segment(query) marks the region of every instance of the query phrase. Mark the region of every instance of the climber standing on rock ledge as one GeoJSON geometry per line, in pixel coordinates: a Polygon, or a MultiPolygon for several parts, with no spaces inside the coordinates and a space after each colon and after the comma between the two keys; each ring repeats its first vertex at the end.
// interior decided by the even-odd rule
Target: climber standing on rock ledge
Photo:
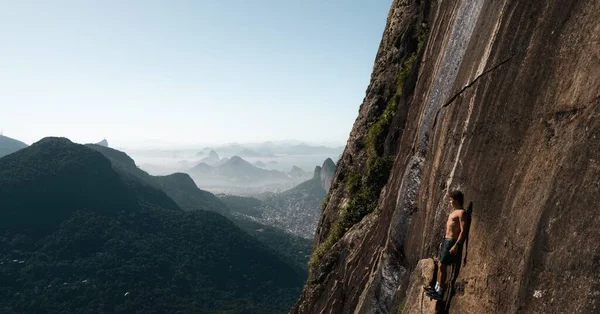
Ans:
{"type": "Polygon", "coordinates": [[[450,193],[449,198],[450,206],[452,210],[448,217],[446,229],[445,237],[440,247],[438,266],[438,272],[437,281],[435,287],[425,287],[429,296],[434,299],[439,300],[443,300],[443,292],[444,286],[447,276],[447,266],[460,261],[461,256],[458,254],[465,239],[467,227],[468,218],[464,209],[464,196],[462,192],[456,190],[450,193]]]}

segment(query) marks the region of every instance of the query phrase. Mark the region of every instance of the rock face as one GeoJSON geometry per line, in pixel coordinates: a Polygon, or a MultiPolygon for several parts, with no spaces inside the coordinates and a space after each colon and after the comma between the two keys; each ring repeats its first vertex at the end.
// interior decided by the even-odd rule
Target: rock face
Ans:
{"type": "Polygon", "coordinates": [[[313,172],[313,179],[320,180],[320,179],[322,168],[321,166],[316,166],[313,172]]]}
{"type": "Polygon", "coordinates": [[[434,313],[434,307],[417,304],[424,270],[419,260],[436,255],[448,212],[446,197],[449,190],[461,189],[473,207],[467,262],[458,275],[455,294],[448,304],[450,313],[597,313],[600,306],[600,222],[597,209],[600,199],[600,23],[595,12],[600,12],[600,0],[512,1],[471,0],[443,1],[395,0],[392,5],[367,92],[334,178],[327,203],[317,228],[309,281],[292,313],[398,313],[434,313]]]}
{"type": "Polygon", "coordinates": [[[321,167],[320,176],[321,183],[324,189],[328,192],[330,189],[332,180],[335,173],[336,167],[335,163],[329,158],[327,158],[321,167]]]}

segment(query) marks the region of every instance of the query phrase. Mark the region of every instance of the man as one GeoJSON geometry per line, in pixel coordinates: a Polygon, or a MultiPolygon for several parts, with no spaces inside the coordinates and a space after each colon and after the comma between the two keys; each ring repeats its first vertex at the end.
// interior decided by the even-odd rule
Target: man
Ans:
{"type": "Polygon", "coordinates": [[[431,298],[438,300],[443,300],[443,289],[447,276],[447,266],[459,262],[461,257],[458,254],[465,239],[467,226],[468,218],[463,207],[464,203],[464,196],[462,192],[455,190],[450,193],[449,198],[450,207],[452,210],[448,217],[446,228],[445,238],[441,244],[438,263],[438,272],[437,281],[435,287],[426,287],[427,293],[431,298]]]}

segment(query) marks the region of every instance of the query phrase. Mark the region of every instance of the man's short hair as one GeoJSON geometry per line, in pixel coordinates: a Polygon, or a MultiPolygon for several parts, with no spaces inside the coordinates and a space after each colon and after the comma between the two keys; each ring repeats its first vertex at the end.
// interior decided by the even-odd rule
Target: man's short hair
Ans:
{"type": "Polygon", "coordinates": [[[462,207],[464,204],[464,195],[461,191],[457,190],[455,190],[450,193],[450,197],[458,202],[458,204],[462,207]]]}

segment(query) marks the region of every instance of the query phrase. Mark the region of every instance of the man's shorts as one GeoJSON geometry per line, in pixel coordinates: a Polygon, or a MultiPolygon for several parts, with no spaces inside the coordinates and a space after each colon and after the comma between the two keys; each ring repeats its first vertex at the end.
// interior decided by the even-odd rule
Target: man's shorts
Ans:
{"type": "Polygon", "coordinates": [[[457,254],[454,255],[450,253],[450,249],[456,244],[457,240],[458,239],[445,238],[442,243],[439,255],[439,260],[442,264],[447,265],[453,264],[455,262],[457,254]]]}

